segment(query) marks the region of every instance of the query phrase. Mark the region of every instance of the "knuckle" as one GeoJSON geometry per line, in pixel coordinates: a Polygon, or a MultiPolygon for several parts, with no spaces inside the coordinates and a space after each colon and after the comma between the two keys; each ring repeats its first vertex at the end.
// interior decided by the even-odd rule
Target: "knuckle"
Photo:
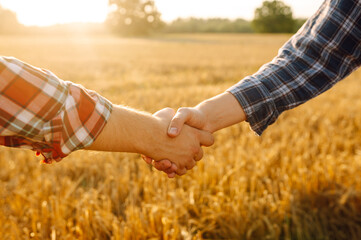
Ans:
{"type": "Polygon", "coordinates": [[[192,165],[193,166],[195,161],[193,160],[195,159],[191,158],[187,161],[187,163],[185,167],[191,167],[192,169],[192,165]]]}
{"type": "Polygon", "coordinates": [[[163,170],[167,168],[167,161],[165,160],[160,160],[162,161],[155,162],[155,167],[159,170],[163,170]]]}
{"type": "Polygon", "coordinates": [[[193,161],[189,163],[186,167],[187,170],[191,170],[196,164],[196,163],[197,162],[193,161]]]}
{"type": "Polygon", "coordinates": [[[177,169],[183,169],[185,164],[184,164],[183,160],[180,164],[179,162],[177,167],[179,168],[177,169]]]}
{"type": "Polygon", "coordinates": [[[172,169],[167,169],[163,171],[167,174],[170,174],[174,172],[172,169]]]}
{"type": "Polygon", "coordinates": [[[200,150],[200,147],[198,146],[194,146],[193,148],[192,146],[191,152],[193,156],[199,154],[200,150]]]}
{"type": "Polygon", "coordinates": [[[182,107],[178,109],[178,112],[181,114],[188,114],[190,110],[188,107],[182,107]]]}
{"type": "Polygon", "coordinates": [[[162,161],[161,164],[161,166],[164,170],[166,168],[168,164],[167,163],[166,161],[162,161]]]}
{"type": "Polygon", "coordinates": [[[177,164],[176,166],[173,162],[171,165],[171,169],[174,171],[176,171],[178,169],[177,164]]]}

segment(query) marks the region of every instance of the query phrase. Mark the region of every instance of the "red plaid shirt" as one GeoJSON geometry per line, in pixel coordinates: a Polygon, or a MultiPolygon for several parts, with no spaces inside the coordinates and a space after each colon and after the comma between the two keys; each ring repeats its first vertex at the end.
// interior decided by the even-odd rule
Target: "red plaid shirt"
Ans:
{"type": "Polygon", "coordinates": [[[50,163],[54,160],[59,161],[75,150],[81,149],[91,145],[102,130],[111,114],[112,104],[107,100],[96,93],[88,90],[79,85],[66,81],[61,80],[49,71],[31,66],[14,58],[0,57],[0,145],[11,147],[18,147],[31,149],[40,153],[45,157],[44,163],[50,163]]]}

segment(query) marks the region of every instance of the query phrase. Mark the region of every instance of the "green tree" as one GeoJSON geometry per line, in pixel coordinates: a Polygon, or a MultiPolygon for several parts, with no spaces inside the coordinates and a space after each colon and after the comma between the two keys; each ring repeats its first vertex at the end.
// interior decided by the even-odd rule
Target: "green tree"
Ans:
{"type": "Polygon", "coordinates": [[[265,33],[289,33],[294,31],[295,22],[293,18],[291,8],[279,0],[275,0],[271,1],[264,1],[261,7],[257,8],[255,11],[255,16],[252,22],[253,27],[256,32],[265,33]]]}
{"type": "Polygon", "coordinates": [[[16,14],[13,12],[9,10],[5,9],[0,6],[0,34],[10,34],[19,32],[21,30],[21,26],[17,19],[16,14]]]}
{"type": "Polygon", "coordinates": [[[166,26],[165,32],[174,33],[242,33],[248,33],[253,31],[251,25],[251,23],[243,19],[232,20],[221,18],[211,18],[207,19],[197,18],[185,18],[187,19],[178,18],[166,26]]]}
{"type": "Polygon", "coordinates": [[[163,24],[160,18],[160,14],[156,8],[153,0],[109,0],[110,10],[107,20],[107,24],[111,29],[115,33],[128,36],[132,36],[147,35],[161,28],[163,24]]]}

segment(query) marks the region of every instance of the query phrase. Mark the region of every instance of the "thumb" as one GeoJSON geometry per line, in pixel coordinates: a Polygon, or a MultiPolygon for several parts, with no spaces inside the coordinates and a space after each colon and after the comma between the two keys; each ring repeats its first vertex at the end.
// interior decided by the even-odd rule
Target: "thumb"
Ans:
{"type": "Polygon", "coordinates": [[[190,126],[195,128],[202,129],[204,126],[206,121],[204,116],[200,111],[193,108],[188,108],[185,107],[178,109],[177,113],[174,116],[170,123],[168,130],[168,136],[173,137],[174,137],[178,136],[181,131],[184,124],[186,124],[190,126]]]}

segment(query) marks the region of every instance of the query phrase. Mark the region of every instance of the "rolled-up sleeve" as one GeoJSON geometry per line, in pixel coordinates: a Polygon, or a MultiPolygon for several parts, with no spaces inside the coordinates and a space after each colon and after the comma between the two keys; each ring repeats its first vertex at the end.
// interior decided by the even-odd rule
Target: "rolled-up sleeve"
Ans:
{"type": "Polygon", "coordinates": [[[49,71],[32,66],[14,58],[0,57],[0,145],[11,147],[18,147],[31,149],[43,155],[45,159],[44,163],[50,163],[53,161],[59,161],[74,151],[84,148],[91,145],[100,133],[109,119],[112,109],[112,104],[106,99],[95,92],[68,81],[63,81],[49,71]]]}
{"type": "Polygon", "coordinates": [[[315,97],[330,88],[339,81],[343,79],[360,66],[361,18],[361,1],[347,0],[329,0],[324,2],[319,9],[304,25],[279,51],[278,55],[269,63],[262,66],[257,73],[247,77],[234,86],[227,90],[237,98],[245,113],[252,129],[259,135],[271,124],[275,122],[282,112],[293,108],[315,97]]]}

